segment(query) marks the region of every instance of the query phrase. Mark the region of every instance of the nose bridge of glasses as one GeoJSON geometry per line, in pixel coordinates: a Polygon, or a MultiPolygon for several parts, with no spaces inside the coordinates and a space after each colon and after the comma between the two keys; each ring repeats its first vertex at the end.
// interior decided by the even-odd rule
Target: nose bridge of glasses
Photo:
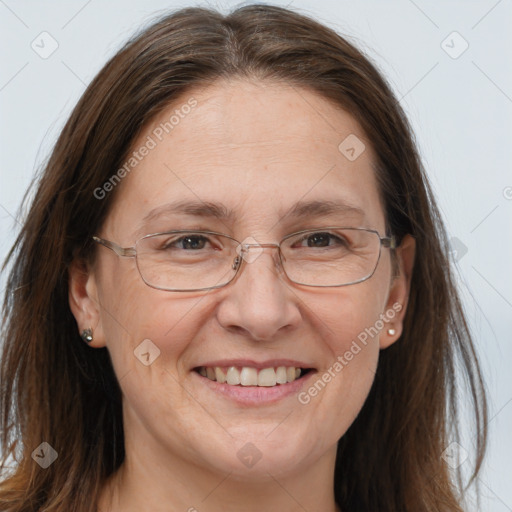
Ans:
{"type": "MultiPolygon", "coordinates": [[[[252,263],[263,253],[265,248],[277,248],[279,254],[280,250],[280,244],[276,243],[249,243],[241,242],[237,248],[237,255],[233,263],[232,267],[236,270],[240,265],[243,259],[248,263],[252,263]],[[251,253],[251,248],[253,250],[251,253]]],[[[280,257],[275,261],[279,266],[280,262],[280,257]]]]}
{"type": "Polygon", "coordinates": [[[264,244],[256,243],[241,243],[242,249],[247,251],[249,247],[263,248],[270,247],[275,247],[279,249],[280,245],[276,243],[268,243],[264,244]]]}
{"type": "Polygon", "coordinates": [[[276,248],[280,251],[280,244],[274,243],[267,243],[263,244],[257,243],[241,243],[239,251],[243,258],[245,254],[250,253],[251,248],[255,248],[253,252],[257,255],[261,254],[265,248],[276,248]]]}

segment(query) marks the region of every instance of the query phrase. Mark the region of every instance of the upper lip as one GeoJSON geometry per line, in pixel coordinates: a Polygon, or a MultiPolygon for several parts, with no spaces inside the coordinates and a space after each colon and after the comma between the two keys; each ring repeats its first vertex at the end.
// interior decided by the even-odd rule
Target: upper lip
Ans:
{"type": "Polygon", "coordinates": [[[282,366],[287,367],[293,367],[305,369],[314,368],[311,364],[301,361],[289,359],[271,359],[263,361],[258,361],[247,359],[223,359],[221,360],[217,360],[205,362],[195,366],[195,368],[206,367],[252,367],[258,369],[269,368],[273,367],[274,368],[282,366]]]}

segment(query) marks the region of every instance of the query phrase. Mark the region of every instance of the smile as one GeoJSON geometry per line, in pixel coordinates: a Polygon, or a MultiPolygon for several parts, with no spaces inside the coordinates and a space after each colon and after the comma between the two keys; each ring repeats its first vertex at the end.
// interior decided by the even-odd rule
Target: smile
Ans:
{"type": "Polygon", "coordinates": [[[258,368],[247,366],[240,367],[232,366],[227,367],[211,366],[202,366],[195,369],[196,372],[212,381],[233,386],[245,386],[272,387],[293,382],[307,374],[311,369],[292,366],[283,366],[263,368],[258,368]]]}

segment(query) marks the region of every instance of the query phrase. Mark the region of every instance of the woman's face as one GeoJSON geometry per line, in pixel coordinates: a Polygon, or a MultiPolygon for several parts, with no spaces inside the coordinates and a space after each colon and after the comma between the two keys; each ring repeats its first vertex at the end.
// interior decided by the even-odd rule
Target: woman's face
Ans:
{"type": "MultiPolygon", "coordinates": [[[[360,411],[374,379],[379,351],[399,338],[407,293],[407,272],[393,281],[390,250],[383,247],[375,274],[366,281],[343,287],[307,287],[291,283],[281,270],[276,248],[267,248],[244,261],[236,278],[224,288],[197,292],[167,292],[147,286],[140,277],[134,258],[123,258],[100,245],[81,294],[77,284],[71,286],[71,304],[80,328],[94,327],[93,347],[107,346],[123,395],[124,423],[127,453],[140,460],[182,462],[242,479],[270,473],[289,474],[322,461],[334,462],[336,444],[360,411]],[[269,368],[285,367],[289,378],[293,367],[313,369],[297,381],[273,386],[235,385],[210,380],[217,367],[243,369],[244,378],[275,378],[269,368]],[[394,327],[396,334],[388,335],[387,328],[394,327]],[[207,369],[207,376],[200,375],[199,368],[207,369]]],[[[135,162],[117,187],[115,201],[99,236],[128,248],[146,234],[179,229],[217,231],[243,241],[250,237],[261,244],[279,242],[285,235],[306,229],[340,225],[375,229],[385,237],[385,219],[372,166],[374,156],[369,142],[354,118],[310,91],[281,84],[235,80],[190,91],[147,126],[133,146],[135,162]],[[310,209],[304,217],[296,215],[296,203],[327,201],[360,209],[329,213],[310,209]],[[233,214],[222,218],[191,209],[185,213],[171,210],[171,205],[182,202],[217,205],[233,214]]],[[[397,251],[406,270],[410,261],[397,251]]],[[[231,370],[232,382],[236,382],[237,370],[231,370]]],[[[280,368],[275,377],[286,375],[280,368]]]]}

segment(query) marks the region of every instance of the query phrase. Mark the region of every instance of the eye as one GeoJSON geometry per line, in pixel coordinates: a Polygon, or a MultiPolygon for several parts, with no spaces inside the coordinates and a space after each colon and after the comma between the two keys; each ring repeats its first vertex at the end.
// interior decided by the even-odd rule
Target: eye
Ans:
{"type": "Polygon", "coordinates": [[[343,237],[327,232],[317,232],[313,233],[310,233],[302,237],[297,243],[299,243],[301,247],[305,247],[302,242],[307,242],[307,247],[314,248],[319,248],[337,246],[348,246],[349,244],[347,240],[343,237]]]}
{"type": "Polygon", "coordinates": [[[180,237],[177,239],[170,239],[166,241],[162,244],[162,249],[175,249],[194,250],[199,250],[204,249],[207,243],[210,243],[209,239],[203,235],[189,234],[180,237]]]}

